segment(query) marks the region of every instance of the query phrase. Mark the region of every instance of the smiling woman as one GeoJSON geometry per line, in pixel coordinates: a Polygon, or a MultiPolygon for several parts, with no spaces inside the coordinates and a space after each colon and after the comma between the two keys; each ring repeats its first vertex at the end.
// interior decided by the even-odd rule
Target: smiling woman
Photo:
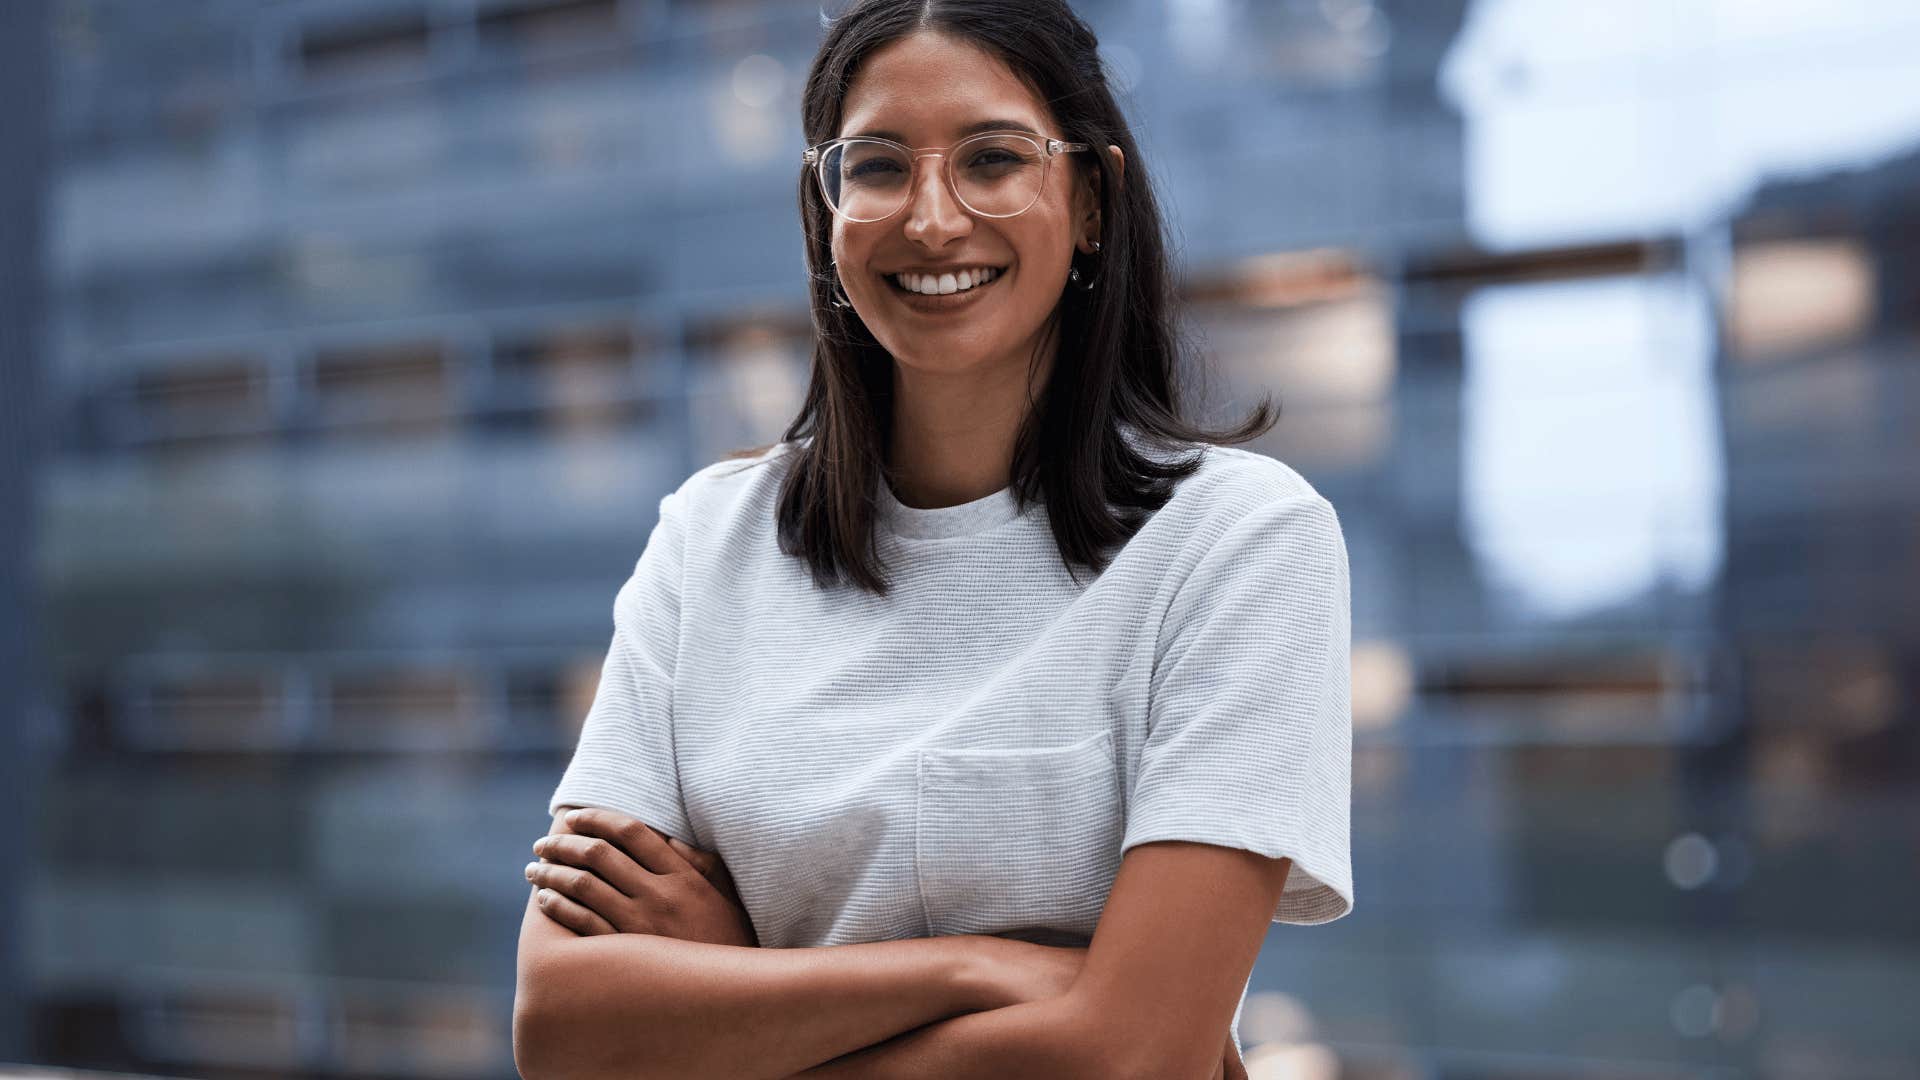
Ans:
{"type": "Polygon", "coordinates": [[[883,596],[888,583],[870,545],[880,484],[915,508],[944,507],[1005,490],[1024,508],[1044,501],[1064,561],[1097,571],[1199,464],[1179,454],[1196,444],[1243,443],[1270,428],[1277,417],[1264,402],[1237,428],[1220,433],[1195,427],[1183,416],[1182,377],[1192,358],[1179,345],[1164,220],[1127,124],[1109,90],[1095,35],[1063,4],[1012,0],[918,3],[856,3],[832,24],[806,82],[801,121],[808,141],[797,190],[817,328],[807,400],[782,439],[800,446],[778,508],[782,549],[805,558],[823,588],[844,580],[883,596]]]}
{"type": "MultiPolygon", "coordinates": [[[[1101,171],[1049,168],[1066,145],[1049,135],[1057,123],[1035,92],[993,53],[961,37],[927,30],[892,42],[869,55],[842,102],[841,130],[868,134],[813,149],[820,194],[834,212],[830,243],[839,280],[861,322],[896,362],[897,395],[918,400],[943,396],[942,415],[964,420],[969,409],[951,404],[960,399],[1014,418],[1028,411],[1009,373],[1046,383],[1070,259],[1076,249],[1090,254],[1099,238],[1101,171]],[[959,296],[944,280],[982,268],[998,268],[997,289],[968,291],[962,300],[926,301],[879,287],[895,274],[932,275],[942,296],[959,296]],[[983,123],[1008,129],[963,136],[983,123]],[[967,387],[992,386],[997,394],[966,393],[967,387]],[[921,160],[934,166],[910,171],[921,160]]],[[[1124,150],[1110,145],[1115,178],[1123,174],[1124,150]]]]}
{"type": "Polygon", "coordinates": [[[613,607],[614,637],[579,743],[547,809],[591,808],[540,849],[522,938],[515,1046],[523,1075],[1149,1077],[1239,1077],[1237,1010],[1270,925],[1326,923],[1349,912],[1349,565],[1337,515],[1304,478],[1280,461],[1232,447],[1272,425],[1267,405],[1224,434],[1185,421],[1164,225],[1087,26],[1059,0],[862,0],[831,24],[807,82],[799,192],[816,330],[809,395],[781,442],[703,467],[661,500],[659,521],[613,607]]]}

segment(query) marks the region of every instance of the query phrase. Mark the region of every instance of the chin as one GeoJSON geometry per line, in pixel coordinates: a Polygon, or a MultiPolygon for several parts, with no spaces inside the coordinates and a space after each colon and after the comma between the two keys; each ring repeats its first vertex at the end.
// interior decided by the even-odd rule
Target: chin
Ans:
{"type": "Polygon", "coordinates": [[[930,354],[919,354],[890,351],[898,362],[914,369],[931,373],[951,374],[965,371],[983,364],[985,357],[992,354],[987,350],[961,346],[950,349],[935,350],[930,354]]]}

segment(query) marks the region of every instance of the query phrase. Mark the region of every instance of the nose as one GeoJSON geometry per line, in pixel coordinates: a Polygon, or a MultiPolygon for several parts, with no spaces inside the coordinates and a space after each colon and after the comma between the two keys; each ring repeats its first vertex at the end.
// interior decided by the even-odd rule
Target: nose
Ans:
{"type": "Polygon", "coordinates": [[[904,227],[908,238],[929,248],[938,248],[957,237],[963,237],[971,230],[972,218],[956,200],[945,178],[946,158],[944,154],[931,154],[921,158],[926,163],[914,176],[908,212],[904,227]]]}

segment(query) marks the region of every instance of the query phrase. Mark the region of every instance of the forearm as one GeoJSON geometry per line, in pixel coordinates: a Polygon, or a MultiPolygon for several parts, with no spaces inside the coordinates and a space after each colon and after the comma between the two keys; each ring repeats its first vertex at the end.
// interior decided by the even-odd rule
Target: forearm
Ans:
{"type": "Polygon", "coordinates": [[[1030,1078],[1110,1080],[1110,1072],[1100,1055],[1087,1014],[1072,994],[968,1014],[936,1022],[796,1074],[793,1080],[905,1080],[936,1076],[948,1080],[1024,1080],[1030,1078]]]}
{"type": "Polygon", "coordinates": [[[605,934],[556,943],[542,970],[531,976],[516,1018],[516,1054],[528,1079],[614,1077],[783,1077],[942,1019],[987,1007],[968,966],[967,938],[911,939],[803,949],[762,949],[635,934],[605,934]]]}

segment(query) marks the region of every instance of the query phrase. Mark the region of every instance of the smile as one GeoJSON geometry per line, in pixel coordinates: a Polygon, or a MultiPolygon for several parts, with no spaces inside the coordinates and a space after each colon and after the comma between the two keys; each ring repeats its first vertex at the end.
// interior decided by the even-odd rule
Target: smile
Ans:
{"type": "Polygon", "coordinates": [[[889,279],[904,290],[924,295],[948,294],[963,291],[991,281],[1000,274],[1000,269],[992,267],[973,267],[955,273],[927,274],[909,272],[888,275],[889,279]]]}
{"type": "Polygon", "coordinates": [[[883,275],[893,293],[909,308],[928,313],[951,311],[970,306],[1002,278],[1004,272],[1000,268],[980,267],[954,274],[935,275],[912,273],[883,275]]]}

